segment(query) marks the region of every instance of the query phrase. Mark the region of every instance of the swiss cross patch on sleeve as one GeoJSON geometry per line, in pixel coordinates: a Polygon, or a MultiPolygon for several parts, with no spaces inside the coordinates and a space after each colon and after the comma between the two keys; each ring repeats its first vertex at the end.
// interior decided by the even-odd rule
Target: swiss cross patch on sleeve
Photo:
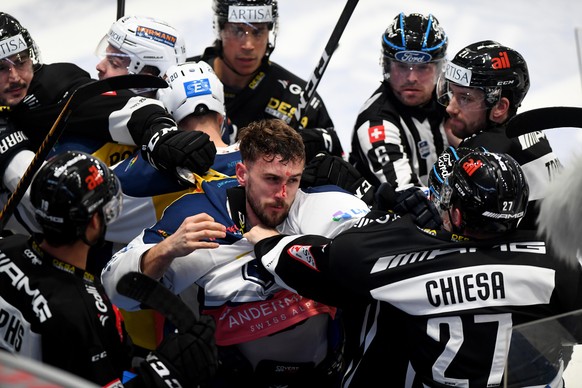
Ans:
{"type": "Polygon", "coordinates": [[[380,126],[373,126],[369,128],[368,129],[369,140],[371,144],[379,141],[384,141],[385,139],[385,129],[383,125],[378,125],[380,126]]]}

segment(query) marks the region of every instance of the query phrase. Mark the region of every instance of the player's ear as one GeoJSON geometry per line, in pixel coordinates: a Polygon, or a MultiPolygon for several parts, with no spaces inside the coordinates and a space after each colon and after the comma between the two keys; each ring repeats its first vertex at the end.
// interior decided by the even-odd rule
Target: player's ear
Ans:
{"type": "Polygon", "coordinates": [[[490,118],[492,122],[500,123],[506,120],[510,106],[509,100],[505,97],[501,97],[499,101],[492,107],[490,114],[490,118]]]}
{"type": "Polygon", "coordinates": [[[450,211],[450,218],[451,218],[450,222],[458,228],[461,228],[462,222],[462,216],[461,211],[457,208],[453,206],[450,211]]]}
{"type": "Polygon", "coordinates": [[[99,212],[95,212],[90,218],[85,230],[86,238],[87,236],[88,241],[97,241],[101,236],[102,230],[103,232],[102,224],[104,220],[102,216],[99,212]]]}
{"type": "Polygon", "coordinates": [[[237,180],[241,186],[245,186],[248,179],[248,168],[244,165],[245,164],[241,162],[237,163],[235,168],[237,180]]]}

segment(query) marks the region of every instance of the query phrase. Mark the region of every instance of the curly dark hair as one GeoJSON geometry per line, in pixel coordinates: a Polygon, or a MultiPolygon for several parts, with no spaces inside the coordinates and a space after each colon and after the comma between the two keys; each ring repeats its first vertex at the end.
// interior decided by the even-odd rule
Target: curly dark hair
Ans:
{"type": "Polygon", "coordinates": [[[248,163],[256,162],[260,157],[267,161],[271,161],[278,157],[282,158],[282,162],[305,162],[305,149],[301,135],[293,128],[280,119],[267,119],[249,123],[248,125],[240,130],[238,138],[240,142],[240,150],[243,162],[248,163]]]}

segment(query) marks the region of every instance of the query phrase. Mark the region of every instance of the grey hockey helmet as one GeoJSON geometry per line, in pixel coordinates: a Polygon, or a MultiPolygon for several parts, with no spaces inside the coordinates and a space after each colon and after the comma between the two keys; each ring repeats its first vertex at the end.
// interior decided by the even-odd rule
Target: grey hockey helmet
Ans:
{"type": "Polygon", "coordinates": [[[106,53],[108,44],[124,53],[117,55],[126,56],[130,59],[127,73],[134,74],[140,73],[145,66],[156,67],[159,76],[163,76],[169,67],[186,61],[186,49],[184,37],[179,31],[164,21],[150,17],[136,16],[124,16],[112,24],[108,32],[98,44],[96,52],[99,57],[116,54],[106,53]]]}
{"type": "Polygon", "coordinates": [[[51,158],[42,166],[36,174],[31,185],[30,194],[31,203],[35,209],[36,218],[43,231],[44,236],[51,244],[58,245],[68,244],[79,238],[85,239],[85,230],[93,214],[100,211],[106,225],[115,220],[121,211],[122,201],[122,193],[119,180],[105,164],[95,157],[85,153],[76,151],[67,151],[51,158]]]}
{"type": "Polygon", "coordinates": [[[395,17],[395,18],[382,35],[382,61],[385,77],[389,76],[390,61],[394,60],[412,64],[418,64],[434,62],[441,63],[446,56],[448,44],[448,38],[444,30],[440,25],[436,17],[431,14],[427,16],[419,13],[412,13],[408,15],[401,13],[395,17]]]}
{"type": "Polygon", "coordinates": [[[166,79],[170,87],[162,89],[158,89],[157,97],[164,105],[169,112],[174,118],[178,122],[188,115],[192,114],[199,115],[205,114],[209,111],[214,111],[224,116],[225,114],[223,85],[216,75],[211,67],[204,61],[198,62],[188,62],[170,67],[166,74],[166,79]]]}
{"type": "Polygon", "coordinates": [[[0,11],[0,60],[19,54],[26,51],[35,66],[36,65],[41,63],[40,52],[27,29],[22,26],[19,21],[9,14],[0,11]]]}
{"type": "Polygon", "coordinates": [[[278,27],[278,4],[277,0],[213,0],[213,8],[214,16],[213,27],[218,41],[220,42],[222,38],[220,33],[223,29],[226,22],[235,23],[253,24],[258,23],[267,23],[269,31],[269,40],[266,54],[267,58],[271,54],[275,47],[278,27]]]}
{"type": "Polygon", "coordinates": [[[446,179],[441,191],[441,207],[448,210],[454,205],[461,210],[463,222],[461,229],[469,228],[473,231],[492,232],[497,233],[515,229],[519,221],[525,216],[529,194],[529,188],[524,174],[519,164],[510,155],[476,151],[472,151],[459,160],[453,167],[451,174],[446,179]]]}
{"type": "Polygon", "coordinates": [[[498,102],[501,97],[507,97],[514,111],[520,106],[528,91],[530,86],[529,74],[527,64],[522,55],[513,49],[491,40],[486,40],[471,44],[460,50],[451,61],[447,63],[446,70],[439,80],[437,88],[437,96],[440,103],[446,106],[450,100],[450,83],[464,87],[481,89],[485,94],[486,107],[490,108],[498,102]]]}

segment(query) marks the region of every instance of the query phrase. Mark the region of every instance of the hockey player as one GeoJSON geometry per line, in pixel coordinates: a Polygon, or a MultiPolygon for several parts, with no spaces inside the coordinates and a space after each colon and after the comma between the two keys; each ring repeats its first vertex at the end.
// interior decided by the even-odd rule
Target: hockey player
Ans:
{"type": "MultiPolygon", "coordinates": [[[[300,124],[300,133],[305,141],[307,162],[322,150],[334,155],[343,156],[343,150],[332,121],[320,96],[316,93],[304,116],[299,123],[294,123],[294,115],[299,103],[301,93],[307,82],[269,59],[275,47],[279,17],[278,0],[213,0],[214,21],[213,26],[216,37],[214,44],[206,49],[202,55],[190,59],[197,61],[202,60],[211,65],[225,87],[225,104],[228,117],[236,127],[241,128],[253,121],[272,118],[278,118],[295,127],[300,124]]],[[[236,131],[230,136],[236,140],[236,131]]]]}
{"type": "Polygon", "coordinates": [[[399,189],[413,185],[426,187],[428,174],[438,156],[449,144],[444,127],[445,111],[436,101],[434,92],[437,80],[445,61],[448,43],[448,37],[435,16],[413,13],[406,15],[400,12],[382,35],[382,66],[384,78],[380,86],[365,103],[357,118],[352,137],[352,144],[349,160],[373,186],[378,187],[382,182],[386,182],[399,189]]]}
{"type": "Polygon", "coordinates": [[[523,168],[530,187],[530,202],[526,216],[520,223],[521,228],[535,228],[538,201],[543,197],[543,192],[556,172],[561,168],[561,164],[544,133],[539,131],[530,133],[514,138],[508,138],[505,132],[505,124],[515,115],[530,87],[530,82],[527,64],[523,56],[515,50],[492,40],[486,40],[473,43],[461,49],[447,65],[446,70],[441,76],[437,87],[438,101],[445,106],[450,117],[448,124],[455,136],[464,139],[459,146],[473,148],[481,146],[492,152],[506,153],[512,156],[523,168]]]}
{"type": "MultiPolygon", "coordinates": [[[[116,76],[131,74],[145,74],[163,77],[170,66],[185,62],[186,56],[186,49],[183,35],[177,30],[165,22],[154,18],[141,16],[124,16],[113,23],[107,33],[97,45],[96,52],[100,60],[96,66],[98,77],[101,80],[116,76]]],[[[142,151],[138,147],[111,142],[107,142],[102,139],[90,139],[86,135],[72,134],[63,134],[49,156],[68,150],[80,150],[94,155],[104,161],[111,166],[142,151]]],[[[157,89],[147,88],[135,88],[130,90],[141,96],[152,98],[156,98],[157,89]]]]}
{"type": "MultiPolygon", "coordinates": [[[[18,234],[0,239],[1,264],[0,279],[0,309],[3,323],[0,327],[0,349],[37,360],[67,371],[101,386],[114,387],[155,387],[166,386],[166,381],[174,381],[174,386],[197,386],[209,378],[216,369],[216,350],[213,337],[214,323],[205,317],[196,322],[188,332],[169,335],[161,346],[139,365],[138,376],[129,381],[124,381],[124,371],[130,371],[132,358],[131,345],[117,310],[110,302],[98,277],[86,271],[87,257],[90,247],[99,244],[107,227],[118,215],[123,205],[119,181],[100,159],[81,152],[70,151],[51,158],[37,173],[32,183],[31,198],[43,235],[41,240],[18,234]]],[[[223,225],[214,223],[216,233],[207,228],[207,237],[224,237],[223,225]]],[[[209,243],[199,242],[200,247],[213,248],[209,243]]]]}
{"type": "MultiPolygon", "coordinates": [[[[217,151],[215,162],[207,173],[190,176],[199,191],[202,180],[216,180],[235,176],[235,165],[242,160],[237,143],[229,146],[222,141],[221,136],[226,121],[223,88],[221,83],[207,63],[201,61],[197,63],[188,62],[168,68],[165,76],[170,84],[168,88],[158,90],[157,96],[178,123],[178,127],[183,130],[198,130],[206,133],[216,146],[217,151]]],[[[160,219],[165,208],[179,197],[192,191],[177,182],[168,175],[153,168],[138,152],[131,157],[114,166],[113,170],[120,180],[124,194],[124,210],[118,219],[108,230],[107,239],[117,246],[124,246],[141,233],[143,229],[152,225],[160,219]]],[[[135,345],[145,349],[154,349],[163,337],[163,320],[159,319],[150,311],[129,312],[122,310],[129,332],[135,345]]],[[[102,265],[112,257],[105,255],[102,265]]]]}
{"type": "MultiPolygon", "coordinates": [[[[203,174],[189,174],[187,178],[192,180],[191,186],[199,188],[202,180],[212,180],[235,176],[235,164],[241,161],[238,143],[229,146],[221,140],[221,136],[226,125],[223,86],[209,65],[202,61],[197,63],[189,62],[169,67],[165,75],[170,87],[158,90],[157,97],[178,123],[178,128],[184,131],[199,131],[206,133],[217,149],[214,163],[208,171],[203,174]]],[[[170,176],[151,167],[139,152],[131,157],[114,166],[113,170],[120,180],[125,195],[130,206],[136,205],[135,209],[126,209],[120,220],[112,225],[112,229],[108,236],[108,240],[125,245],[139,234],[146,227],[150,226],[160,218],[165,207],[182,195],[190,191],[170,176]],[[144,207],[143,201],[148,202],[144,207]]]]}
{"type": "Polygon", "coordinates": [[[255,244],[255,253],[279,284],[304,296],[341,308],[346,326],[346,352],[348,365],[342,386],[375,386],[379,380],[392,387],[442,387],[446,386],[489,387],[504,387],[504,367],[523,373],[508,375],[507,386],[534,386],[559,387],[563,368],[561,331],[543,333],[548,345],[543,357],[533,358],[512,345],[521,339],[512,337],[512,326],[582,308],[582,267],[571,267],[556,259],[547,251],[545,243],[531,230],[517,230],[517,224],[526,211],[529,190],[523,171],[517,162],[508,155],[472,151],[456,163],[441,190],[442,230],[419,229],[408,216],[396,219],[383,212],[371,212],[354,227],[332,239],[314,235],[284,236],[271,229],[256,226],[243,236],[255,244]]]}
{"type": "MultiPolygon", "coordinates": [[[[15,172],[10,176],[3,175],[3,183],[10,192],[32,159],[32,152],[25,150],[35,151],[44,139],[71,93],[79,87],[93,81],[87,73],[74,64],[66,63],[42,64],[38,49],[28,31],[11,15],[0,11],[0,105],[5,105],[0,114],[5,124],[0,129],[0,143],[4,144],[0,158],[1,171],[15,172]],[[14,164],[7,168],[8,163],[14,164]]],[[[83,136],[98,143],[113,142],[142,147],[142,151],[152,165],[167,172],[186,185],[191,185],[178,171],[187,170],[200,173],[205,172],[212,163],[215,155],[215,147],[206,134],[178,130],[175,122],[158,101],[136,96],[132,91],[118,91],[113,93],[106,93],[89,99],[78,106],[68,120],[66,133],[70,135],[83,136]]]]}
{"type": "Polygon", "coordinates": [[[341,368],[341,343],[331,331],[337,329],[335,310],[279,288],[265,270],[258,270],[252,247],[241,235],[251,227],[260,223],[275,227],[285,233],[319,233],[332,236],[347,228],[369,211],[366,204],[352,195],[329,185],[305,191],[298,189],[306,157],[301,137],[294,129],[276,118],[252,123],[240,131],[240,150],[243,162],[236,165],[236,178],[204,182],[202,186],[204,192],[184,195],[166,209],[160,221],[131,242],[127,247],[116,253],[102,274],[104,285],[113,302],[121,308],[135,310],[140,306],[118,294],[115,286],[119,278],[129,271],[138,270],[160,281],[175,293],[179,293],[194,282],[204,289],[202,312],[213,316],[217,323],[216,337],[222,367],[217,376],[216,386],[234,386],[243,381],[257,387],[293,384],[308,386],[331,386],[341,368]],[[195,250],[189,239],[201,233],[199,224],[192,214],[206,213],[226,227],[227,236],[216,240],[222,245],[214,251],[195,250]]]}

